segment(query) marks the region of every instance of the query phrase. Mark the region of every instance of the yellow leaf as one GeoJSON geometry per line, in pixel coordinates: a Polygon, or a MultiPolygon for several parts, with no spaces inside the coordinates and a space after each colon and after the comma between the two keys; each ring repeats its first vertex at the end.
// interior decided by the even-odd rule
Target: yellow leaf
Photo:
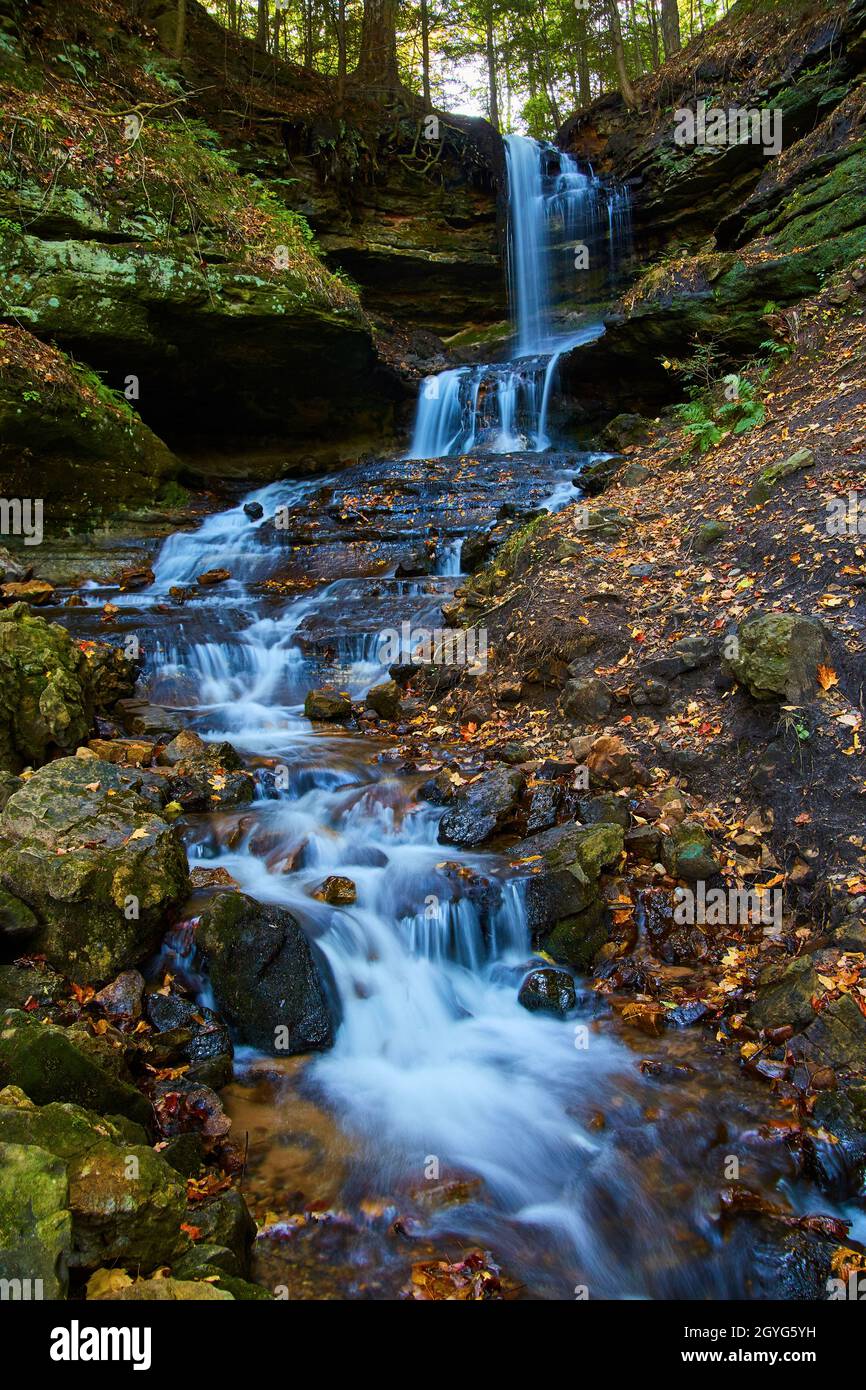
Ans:
{"type": "Polygon", "coordinates": [[[819,684],[823,690],[828,690],[834,686],[838,685],[838,677],[834,669],[826,665],[820,664],[817,667],[817,676],[819,684]]]}

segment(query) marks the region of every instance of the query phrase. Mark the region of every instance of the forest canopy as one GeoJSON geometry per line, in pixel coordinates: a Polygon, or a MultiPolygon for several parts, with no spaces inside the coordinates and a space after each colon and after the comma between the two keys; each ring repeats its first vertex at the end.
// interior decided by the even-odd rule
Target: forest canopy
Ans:
{"type": "Polygon", "coordinates": [[[631,83],[660,64],[729,11],[734,0],[362,0],[205,0],[206,7],[230,32],[252,38],[274,55],[341,82],[356,77],[374,89],[407,89],[439,109],[484,115],[501,131],[521,131],[539,137],[552,136],[568,114],[617,86],[631,102],[631,83]]]}

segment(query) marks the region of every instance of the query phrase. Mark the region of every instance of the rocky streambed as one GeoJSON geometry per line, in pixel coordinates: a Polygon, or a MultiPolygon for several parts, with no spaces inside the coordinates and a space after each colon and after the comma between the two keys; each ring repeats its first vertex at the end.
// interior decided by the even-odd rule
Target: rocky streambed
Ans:
{"type": "MultiPolygon", "coordinates": [[[[4,1159],[0,1213],[4,1275],[42,1279],[49,1297],[322,1298],[826,1297],[827,1278],[857,1255],[862,1220],[834,1142],[734,1061],[700,1008],[647,1005],[641,968],[681,994],[683,946],[657,952],[659,921],[640,917],[645,966],[613,976],[604,967],[622,904],[624,846],[633,857],[648,823],[675,876],[713,852],[681,793],[667,796],[654,823],[609,756],[558,759],[535,756],[546,731],[509,730],[509,690],[498,689],[498,715],[465,707],[456,721],[448,688],[466,672],[418,655],[468,596],[461,565],[521,573],[521,542],[539,509],[572,500],[584,456],[513,456],[364,464],[330,479],[272,485],[165,542],[151,569],[116,585],[53,592],[38,613],[19,603],[0,614],[6,708],[0,871],[4,963],[0,968],[0,1138],[4,1159]],[[38,1197],[24,1213],[13,1196],[23,1183],[38,1197]]],[[[478,628],[499,600],[476,579],[468,589],[478,628]]]]}

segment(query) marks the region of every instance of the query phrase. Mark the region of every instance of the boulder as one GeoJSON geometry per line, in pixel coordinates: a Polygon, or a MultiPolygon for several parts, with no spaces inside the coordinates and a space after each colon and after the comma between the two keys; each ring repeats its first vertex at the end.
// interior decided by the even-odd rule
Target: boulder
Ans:
{"type": "Polygon", "coordinates": [[[220,1088],[231,1080],[233,1049],[229,1029],[212,1010],[180,995],[171,993],[151,992],[145,996],[145,1013],[159,1037],[149,1045],[154,1048],[159,1066],[187,1065],[186,1075],[190,1080],[212,1087],[220,1088]]]}
{"type": "Polygon", "coordinates": [[[692,543],[693,549],[699,554],[705,553],[728,534],[729,528],[725,523],[715,520],[703,522],[693,534],[692,543]]]}
{"type": "Polygon", "coordinates": [[[373,711],[382,718],[392,720],[399,718],[401,709],[401,693],[400,688],[395,680],[389,680],[371,688],[365,699],[365,707],[373,711]]]}
{"type": "Polygon", "coordinates": [[[524,775],[515,768],[498,764],[458,790],[440,823],[438,837],[440,842],[470,847],[483,843],[513,818],[524,786],[524,775]]]}
{"type": "Polygon", "coordinates": [[[131,1021],[140,1017],[142,1010],[142,998],[145,982],[143,976],[136,970],[124,971],[113,981],[95,995],[95,1000],[110,1018],[121,1021],[131,1021]]]}
{"type": "Polygon", "coordinates": [[[115,1301],[141,1301],[150,1303],[158,1301],[234,1301],[234,1294],[226,1288],[218,1287],[204,1280],[191,1280],[172,1278],[159,1277],[150,1279],[139,1279],[116,1288],[111,1293],[100,1296],[115,1301]]]}
{"type": "Polygon", "coordinates": [[[533,970],[522,983],[518,997],[518,1002],[529,1011],[542,1011],[564,1016],[576,1005],[576,994],[572,977],[565,971],[547,967],[533,970]]]}
{"type": "Polygon", "coordinates": [[[111,1073],[100,1061],[95,1050],[86,1052],[70,1038],[67,1030],[38,1020],[28,1013],[18,1010],[8,1010],[0,1019],[0,1086],[18,1086],[35,1104],[46,1105],[52,1102],[68,1102],[103,1113],[122,1115],[146,1125],[151,1119],[151,1106],[144,1096],[134,1087],[111,1073]]]}
{"type": "Polygon", "coordinates": [[[67,1297],[68,1264],[72,1249],[72,1221],[68,1206],[68,1184],[65,1164],[48,1151],[35,1145],[0,1142],[0,1281],[19,1281],[15,1292],[4,1293],[3,1297],[58,1300],[67,1297]]]}
{"type": "Polygon", "coordinates": [[[602,440],[605,445],[617,451],[621,451],[628,446],[643,443],[648,439],[651,428],[651,422],[639,414],[624,412],[613,418],[605,427],[602,433],[602,440]]]}
{"type": "Polygon", "coordinates": [[[180,1227],[186,1212],[185,1182],[146,1142],[140,1127],[118,1119],[105,1119],[95,1112],[72,1104],[49,1104],[39,1108],[19,1092],[0,1091],[0,1143],[35,1145],[63,1163],[68,1184],[67,1204],[71,1218],[71,1245],[68,1257],[70,1267],[97,1268],[109,1262],[132,1263],[146,1272],[170,1261],[185,1243],[180,1227]]]}
{"type": "Polygon", "coordinates": [[[341,721],[349,718],[352,713],[352,707],[349,698],[334,691],[322,690],[308,692],[304,705],[304,714],[307,719],[326,722],[341,721]]]}
{"type": "Polygon", "coordinates": [[[790,1025],[797,1031],[807,1027],[816,1016],[810,1000],[822,991],[816,970],[810,957],[802,956],[784,966],[775,965],[764,971],[759,978],[757,998],[747,1014],[748,1027],[759,1030],[790,1025]]]}
{"type": "Polygon", "coordinates": [[[738,647],[736,655],[727,657],[723,664],[739,683],[745,687],[754,698],[761,700],[779,699],[791,704],[799,704],[809,699],[817,691],[817,666],[828,662],[829,656],[825,627],[820,620],[796,614],[770,614],[751,617],[740,624],[737,631],[738,647]]]}
{"type": "Polygon", "coordinates": [[[585,724],[597,724],[602,722],[609,713],[612,702],[611,692],[605,681],[593,676],[585,676],[567,682],[563,690],[561,701],[563,712],[578,723],[585,724]]]}
{"type": "Polygon", "coordinates": [[[292,1054],[330,1047],[333,1040],[333,1022],[321,972],[307,939],[291,912],[271,904],[261,904],[239,892],[217,893],[204,908],[196,933],[220,1009],[244,1041],[269,1053],[292,1054]]]}
{"type": "Polygon", "coordinates": [[[94,759],[63,758],[41,768],[10,799],[0,817],[0,885],[33,912],[40,922],[34,945],[52,965],[80,983],[102,983],[144,959],[154,947],[170,913],[189,893],[186,855],[168,823],[155,811],[147,773],[134,773],[94,759]]]}
{"type": "Polygon", "coordinates": [[[534,940],[542,943],[548,954],[579,969],[587,969],[605,939],[605,913],[599,897],[599,879],[602,869],[616,863],[623,849],[624,836],[622,827],[609,821],[587,826],[574,824],[561,825],[522,841],[511,850],[512,863],[523,878],[523,890],[528,922],[534,940]]]}
{"type": "Polygon", "coordinates": [[[56,752],[72,752],[88,734],[93,715],[93,702],[89,687],[86,657],[63,628],[32,613],[25,603],[18,603],[0,613],[0,767],[16,772],[27,764],[40,764],[56,752]]]}
{"type": "Polygon", "coordinates": [[[187,811],[202,811],[224,806],[243,804],[252,800],[256,791],[253,774],[242,770],[241,759],[231,743],[224,741],[217,743],[207,742],[192,730],[182,730],[157,755],[157,766],[171,768],[171,774],[165,780],[165,798],[177,802],[187,811]]]}
{"type": "Polygon", "coordinates": [[[661,845],[661,861],[673,877],[692,882],[707,879],[718,873],[720,866],[707,832],[696,821],[684,820],[673,827],[670,833],[663,838],[661,845]]]}

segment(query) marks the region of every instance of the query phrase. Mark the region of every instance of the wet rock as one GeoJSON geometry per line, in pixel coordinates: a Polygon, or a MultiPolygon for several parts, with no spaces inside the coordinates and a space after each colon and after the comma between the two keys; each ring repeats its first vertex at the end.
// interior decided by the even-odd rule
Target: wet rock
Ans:
{"type": "Polygon", "coordinates": [[[231,1122],[225,1114],[219,1097],[211,1087],[186,1075],[158,1081],[154,1087],[153,1106],[160,1133],[166,1139],[189,1133],[197,1134],[208,1148],[224,1139],[231,1129],[231,1122]]]}
{"type": "Polygon", "coordinates": [[[365,707],[372,710],[383,719],[394,720],[400,718],[401,708],[401,689],[393,679],[371,687],[365,698],[365,707]]]}
{"type": "Polygon", "coordinates": [[[243,771],[240,757],[230,742],[208,743],[191,730],[183,730],[157,754],[157,765],[171,767],[171,774],[165,781],[165,798],[177,802],[187,811],[210,810],[217,806],[233,806],[247,803],[254,798],[255,788],[253,774],[243,771]]]}
{"type": "Polygon", "coordinates": [[[315,721],[341,721],[351,717],[352,711],[351,703],[347,697],[332,691],[319,690],[309,692],[305,698],[304,713],[306,718],[315,721]]]}
{"type": "Polygon", "coordinates": [[[754,506],[768,501],[773,491],[786,479],[801,471],[813,468],[815,464],[815,456],[811,449],[803,448],[798,450],[787,459],[763,469],[747,492],[747,504],[754,506]]]}
{"type": "Polygon", "coordinates": [[[146,1272],[171,1259],[184,1240],[179,1228],[186,1214],[186,1188],[179,1175],[149,1148],[101,1140],[68,1165],[70,1206],[73,1220],[73,1253],[70,1263],[78,1267],[96,1268],[111,1262],[136,1265],[146,1272]]]}
{"type": "Polygon", "coordinates": [[[816,1062],[828,1068],[839,1068],[850,1076],[866,1077],[866,1019],[850,994],[844,994],[819,1011],[802,1035],[802,1052],[811,1063],[816,1062]]]}
{"type": "Polygon", "coordinates": [[[23,602],[32,606],[41,606],[52,600],[55,592],[53,585],[45,581],[33,579],[27,581],[19,582],[12,581],[0,584],[0,594],[4,600],[10,603],[23,602]]]}
{"type": "MultiPolygon", "coordinates": [[[[72,1248],[72,1221],[68,1206],[68,1184],[65,1164],[51,1153],[34,1145],[0,1142],[0,1281],[21,1281],[19,1298],[63,1300],[67,1292],[67,1267],[72,1248]]],[[[4,1297],[17,1297],[4,1291],[4,1297]]]]}
{"type": "Polygon", "coordinates": [[[159,1035],[171,1035],[172,1049],[172,1064],[185,1063],[190,1067],[187,1074],[191,1079],[216,1088],[223,1086],[231,1079],[233,1049],[229,1029],[213,1011],[179,995],[170,993],[152,992],[145,997],[146,1016],[159,1035]]]}
{"type": "Polygon", "coordinates": [[[418,789],[416,794],[419,799],[437,805],[445,805],[452,800],[455,792],[455,786],[447,770],[443,768],[433,777],[424,782],[418,789]]]}
{"type": "Polygon", "coordinates": [[[204,908],[197,931],[197,941],[203,953],[220,1009],[243,1040],[270,1053],[291,1054],[330,1047],[333,1039],[333,1023],[322,974],[305,935],[291,913],[274,905],[261,904],[241,893],[219,893],[204,908]]]}
{"type": "Polygon", "coordinates": [[[349,906],[356,901],[357,892],[355,883],[349,877],[337,876],[329,876],[312,895],[317,899],[336,906],[349,906]]]}
{"type": "Polygon", "coordinates": [[[399,559],[394,572],[395,576],[399,578],[408,577],[419,577],[432,574],[435,562],[435,552],[419,548],[414,551],[406,553],[399,559]]]}
{"type": "Polygon", "coordinates": [[[829,660],[826,631],[820,620],[796,614],[771,614],[752,617],[740,624],[737,630],[739,649],[738,656],[724,659],[723,666],[758,700],[784,699],[787,703],[798,704],[812,697],[817,691],[817,666],[829,660]]]}
{"type": "Polygon", "coordinates": [[[539,968],[531,972],[524,981],[519,991],[518,1002],[529,1011],[544,1011],[564,1017],[576,1005],[576,994],[572,978],[567,972],[551,968],[539,968]]]}
{"type": "Polygon", "coordinates": [[[136,970],[123,972],[112,982],[95,994],[95,1000],[109,1017],[120,1020],[129,1021],[139,1018],[142,1011],[142,999],[145,982],[143,976],[136,970]]]}
{"type": "Polygon", "coordinates": [[[499,764],[472,782],[458,789],[453,802],[440,822],[438,838],[440,842],[470,847],[483,843],[513,818],[524,786],[524,776],[516,769],[499,764]]]}
{"type": "Polygon", "coordinates": [[[244,504],[243,509],[244,514],[252,521],[260,520],[264,515],[264,509],[261,503],[253,501],[244,504]]]}
{"type": "Polygon", "coordinates": [[[524,897],[529,925],[534,940],[542,942],[548,954],[578,969],[587,969],[606,938],[605,910],[599,899],[598,880],[603,868],[617,862],[623,846],[623,829],[613,823],[600,823],[592,826],[562,825],[523,840],[511,850],[512,862],[520,875],[524,875],[524,897]]]}
{"type": "Polygon", "coordinates": [[[135,592],[145,589],[154,583],[155,577],[153,570],[148,567],[122,569],[118,579],[118,584],[121,592],[135,592]]]}
{"type": "Polygon", "coordinates": [[[10,799],[0,817],[0,883],[35,914],[41,926],[33,942],[50,963],[77,982],[101,984],[144,959],[156,943],[172,909],[188,895],[188,871],[183,847],[148,798],[147,774],[132,774],[95,759],[63,758],[41,768],[10,799]]]}
{"type": "Polygon", "coordinates": [[[201,573],[197,577],[198,584],[204,586],[210,586],[227,581],[231,578],[231,574],[229,570],[222,568],[219,568],[201,573]]]}
{"type": "Polygon", "coordinates": [[[97,759],[119,765],[148,767],[152,761],[156,745],[148,741],[129,739],[108,739],[96,738],[88,741],[87,747],[97,759]]]}
{"type": "Polygon", "coordinates": [[[547,829],[555,825],[563,794],[561,788],[552,782],[539,784],[532,792],[527,820],[527,831],[531,834],[547,829]]]}
{"type": "Polygon", "coordinates": [[[70,1040],[67,1030],[38,1020],[23,1011],[10,1010],[0,1018],[0,1086],[16,1085],[37,1105],[46,1105],[52,1102],[68,1102],[106,1114],[120,1114],[145,1125],[151,1120],[151,1108],[144,1096],[132,1086],[112,1075],[98,1060],[94,1052],[86,1052],[70,1040]]]}
{"type": "Polygon", "coordinates": [[[197,1242],[195,1246],[174,1263],[172,1270],[173,1276],[180,1279],[201,1279],[217,1273],[240,1276],[239,1262],[234,1252],[225,1246],[204,1242],[197,1242]]]}
{"type": "Polygon", "coordinates": [[[532,751],[528,745],[516,742],[508,742],[499,746],[497,754],[501,761],[511,766],[518,765],[528,762],[532,756],[532,751]]]}
{"type": "Polygon", "coordinates": [[[662,840],[661,861],[673,877],[691,882],[707,879],[718,873],[720,865],[706,831],[696,821],[686,820],[676,826],[662,840]]]}
{"type": "Polygon", "coordinates": [[[757,998],[747,1014],[747,1024],[754,1029],[761,1030],[790,1024],[798,1031],[807,1026],[815,1017],[811,1001],[822,989],[811,957],[803,956],[785,965],[774,965],[763,972],[759,978],[757,998]]]}
{"type": "Polygon", "coordinates": [[[256,1224],[250,1213],[242,1193],[236,1188],[231,1188],[211,1200],[200,1205],[196,1210],[195,1223],[201,1232],[200,1241],[232,1250],[241,1273],[245,1275],[249,1272],[251,1251],[257,1232],[256,1224]]]}
{"type": "Polygon", "coordinates": [[[609,713],[612,703],[612,696],[609,688],[604,681],[597,677],[587,676],[568,681],[562,692],[561,701],[563,713],[581,724],[594,724],[601,723],[609,713]]]}
{"type": "Polygon", "coordinates": [[[193,889],[198,889],[216,887],[229,887],[236,888],[240,886],[237,880],[224,868],[215,868],[195,867],[190,870],[190,884],[193,889]]]}

